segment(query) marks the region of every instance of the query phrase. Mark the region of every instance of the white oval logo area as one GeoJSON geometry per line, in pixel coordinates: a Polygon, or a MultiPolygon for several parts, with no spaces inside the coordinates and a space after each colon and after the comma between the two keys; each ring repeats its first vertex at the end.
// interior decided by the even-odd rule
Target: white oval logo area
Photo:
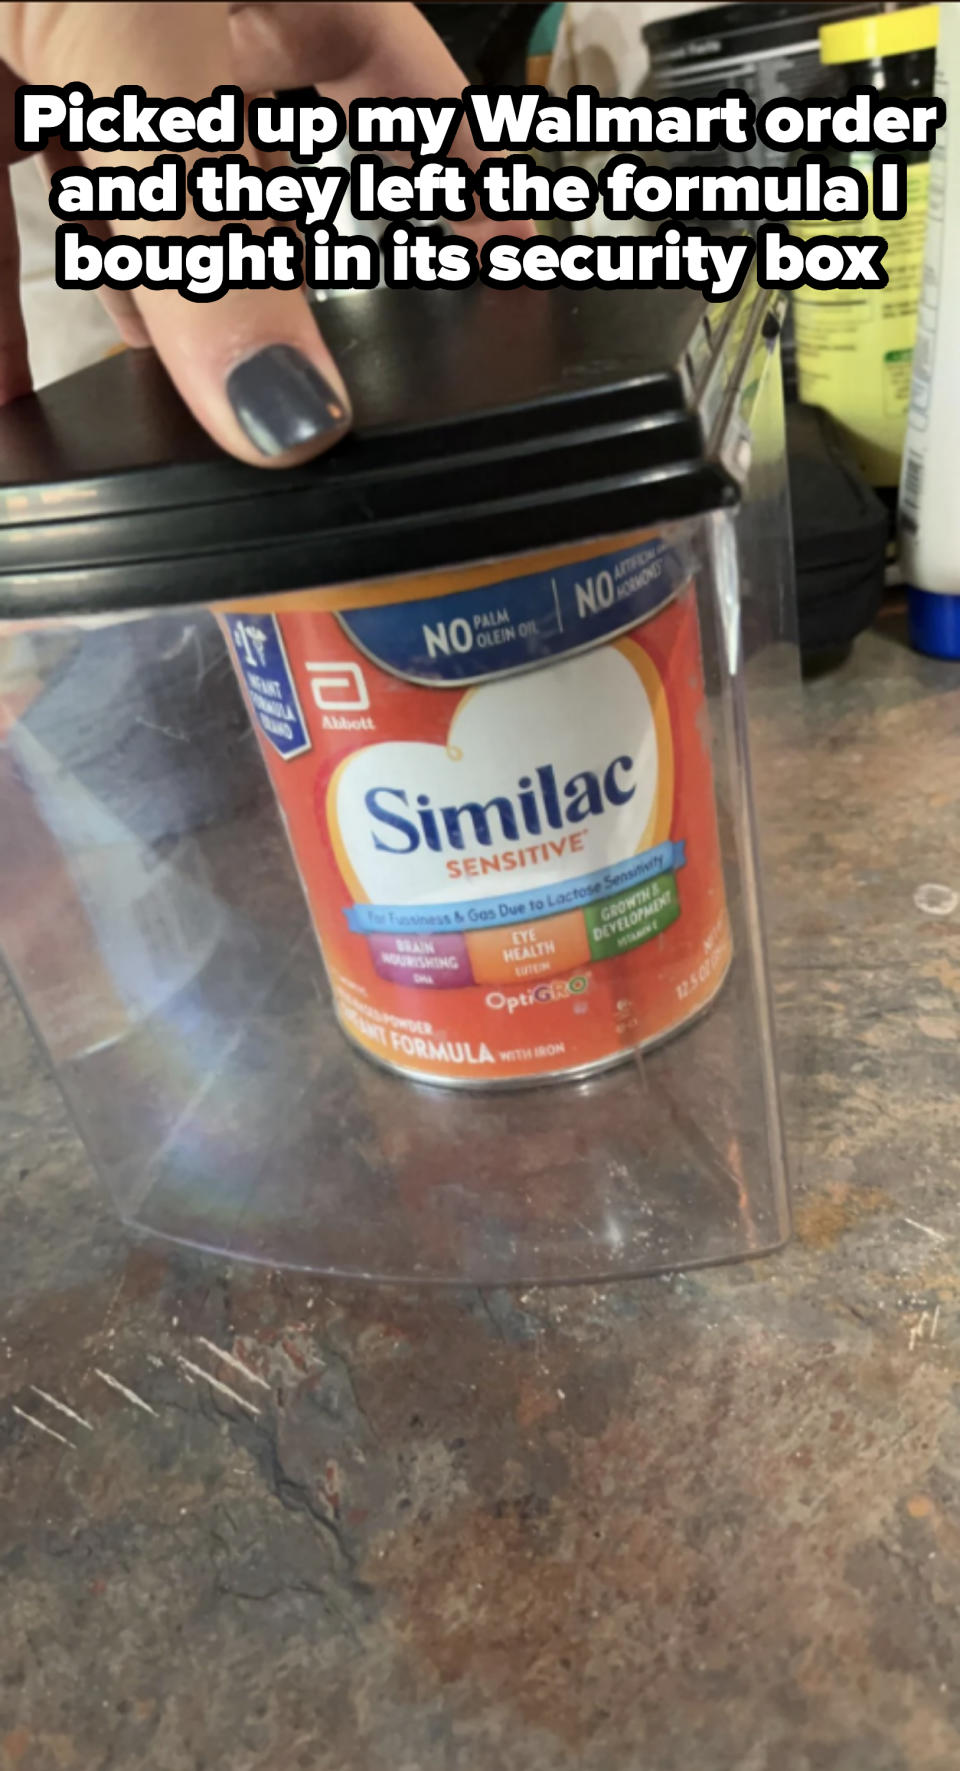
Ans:
{"type": "Polygon", "coordinates": [[[485,684],[466,693],[454,711],[446,747],[414,741],[385,742],[357,751],[340,766],[329,806],[344,852],[368,901],[384,904],[452,902],[565,881],[628,858],[639,849],[656,800],[659,760],[653,709],[639,675],[618,647],[608,646],[545,668],[485,684]],[[453,878],[448,864],[535,850],[527,866],[501,873],[479,867],[453,878]]]}

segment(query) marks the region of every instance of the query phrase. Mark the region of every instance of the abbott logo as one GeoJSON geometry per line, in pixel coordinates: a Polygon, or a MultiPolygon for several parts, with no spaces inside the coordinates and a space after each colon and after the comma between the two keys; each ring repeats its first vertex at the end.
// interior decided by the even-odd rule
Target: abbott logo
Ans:
{"type": "Polygon", "coordinates": [[[321,710],[356,711],[361,712],[369,708],[370,700],[361,668],[358,664],[346,661],[329,663],[307,662],[306,669],[310,673],[312,693],[316,706],[321,710]]]}

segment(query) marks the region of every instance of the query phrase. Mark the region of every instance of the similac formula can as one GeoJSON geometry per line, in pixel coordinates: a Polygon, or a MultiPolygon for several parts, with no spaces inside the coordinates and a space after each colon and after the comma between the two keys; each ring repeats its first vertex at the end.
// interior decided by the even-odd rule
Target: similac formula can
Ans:
{"type": "Polygon", "coordinates": [[[695,594],[687,559],[660,534],[646,533],[430,575],[286,596],[267,615],[256,601],[223,617],[311,909],[343,1030],[368,1055],[419,1080],[453,1085],[506,1085],[588,1074],[667,1036],[705,1008],[721,986],[732,952],[719,849],[695,594]]]}

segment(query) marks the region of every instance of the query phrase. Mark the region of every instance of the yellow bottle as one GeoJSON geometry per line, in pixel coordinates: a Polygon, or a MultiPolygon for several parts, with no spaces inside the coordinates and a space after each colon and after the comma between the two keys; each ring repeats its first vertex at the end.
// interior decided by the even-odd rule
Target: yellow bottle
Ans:
{"type": "MultiPolygon", "coordinates": [[[[877,232],[888,242],[883,262],[889,281],[882,291],[799,289],[792,297],[800,400],[825,407],[839,424],[868,480],[878,488],[897,488],[906,428],[923,259],[929,180],[929,156],[914,152],[906,157],[907,211],[902,219],[839,219],[793,223],[793,230],[799,238],[877,232]]],[[[841,21],[819,29],[821,62],[838,70],[837,96],[851,87],[866,85],[900,98],[932,92],[940,6],[925,5],[841,21]]],[[[874,158],[868,151],[843,155],[844,164],[864,172],[869,184],[874,158]]]]}

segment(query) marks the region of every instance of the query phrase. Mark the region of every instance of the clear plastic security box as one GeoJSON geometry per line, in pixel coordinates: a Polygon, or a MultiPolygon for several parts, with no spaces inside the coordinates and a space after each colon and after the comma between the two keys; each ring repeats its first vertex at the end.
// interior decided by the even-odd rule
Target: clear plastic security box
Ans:
{"type": "Polygon", "coordinates": [[[612,1277],[735,1259],[778,1247],[789,1221],[749,751],[757,721],[775,742],[777,701],[795,677],[778,317],[769,295],[749,288],[729,307],[680,292],[472,291],[465,294],[376,291],[324,307],[324,326],[355,400],[356,430],[330,456],[292,471],[259,471],[224,457],[194,424],[148,353],[125,353],[0,412],[0,949],[95,1167],[130,1226],[228,1255],[337,1275],[492,1284],[612,1277]]]}

